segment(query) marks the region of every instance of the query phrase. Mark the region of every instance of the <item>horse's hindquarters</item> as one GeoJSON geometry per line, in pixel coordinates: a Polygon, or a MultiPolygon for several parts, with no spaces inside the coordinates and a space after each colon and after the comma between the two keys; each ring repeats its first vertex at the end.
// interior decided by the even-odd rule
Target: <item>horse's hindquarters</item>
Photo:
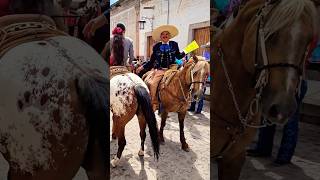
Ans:
{"type": "Polygon", "coordinates": [[[106,65],[101,57],[90,48],[82,42],[73,38],[60,36],[40,41],[36,41],[22,44],[10,50],[1,58],[0,65],[0,82],[1,86],[0,91],[1,100],[0,105],[0,135],[1,141],[0,150],[5,156],[11,167],[10,173],[13,177],[15,172],[20,174],[24,173],[28,176],[34,179],[71,179],[77,172],[82,162],[87,147],[88,139],[88,129],[79,98],[75,89],[75,79],[79,76],[87,76],[88,69],[101,76],[106,76],[106,65]]]}
{"type": "MultiPolygon", "coordinates": [[[[0,94],[6,94],[1,103],[0,108],[0,124],[1,122],[0,137],[5,140],[1,146],[1,152],[5,154],[6,159],[9,163],[11,168],[10,173],[22,174],[21,173],[33,174],[35,179],[63,179],[66,177],[73,177],[80,166],[85,152],[88,139],[88,131],[86,125],[86,120],[83,115],[78,112],[78,107],[74,107],[75,103],[70,87],[66,87],[59,90],[54,88],[45,89],[47,84],[38,88],[32,87],[24,89],[18,89],[10,84],[5,87],[1,87],[0,94]],[[13,93],[6,93],[11,90],[13,93]]],[[[53,82],[51,85],[58,85],[53,82]]]]}
{"type": "Polygon", "coordinates": [[[140,85],[141,85],[148,90],[148,88],[142,80],[136,75],[132,73],[126,73],[126,74],[114,76],[110,81],[110,102],[111,110],[114,116],[122,117],[123,116],[133,116],[128,119],[130,119],[135,115],[137,107],[137,101],[135,95],[134,87],[139,84],[140,85]]]}

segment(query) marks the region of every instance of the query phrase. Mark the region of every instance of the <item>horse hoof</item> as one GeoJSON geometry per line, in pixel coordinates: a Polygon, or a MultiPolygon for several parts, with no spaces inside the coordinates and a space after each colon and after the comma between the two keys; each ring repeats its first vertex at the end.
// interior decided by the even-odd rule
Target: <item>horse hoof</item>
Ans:
{"type": "Polygon", "coordinates": [[[159,138],[159,143],[162,145],[166,144],[165,143],[164,138],[159,138]]]}
{"type": "Polygon", "coordinates": [[[111,164],[114,169],[118,164],[120,160],[118,157],[113,157],[115,158],[111,160],[111,164]]]}
{"type": "Polygon", "coordinates": [[[139,150],[138,155],[140,156],[144,156],[144,151],[143,150],[139,150]]]}
{"type": "Polygon", "coordinates": [[[182,144],[182,150],[186,151],[187,152],[191,151],[190,150],[188,144],[184,144],[183,146],[182,144]]]}
{"type": "Polygon", "coordinates": [[[165,142],[163,136],[160,135],[159,139],[159,143],[163,145],[165,142]]]}
{"type": "Polygon", "coordinates": [[[115,140],[117,138],[115,134],[112,134],[112,139],[115,140]]]}

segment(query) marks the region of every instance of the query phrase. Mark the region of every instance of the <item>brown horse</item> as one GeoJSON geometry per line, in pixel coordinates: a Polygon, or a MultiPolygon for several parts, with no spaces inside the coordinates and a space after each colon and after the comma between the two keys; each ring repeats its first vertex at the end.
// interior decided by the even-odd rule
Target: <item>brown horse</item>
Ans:
{"type": "MultiPolygon", "coordinates": [[[[159,96],[161,103],[161,125],[159,133],[160,142],[164,143],[163,131],[166,124],[166,120],[169,112],[177,112],[179,121],[180,133],[180,141],[182,145],[182,149],[189,152],[189,147],[185,140],[184,131],[184,121],[189,104],[191,98],[195,99],[199,99],[203,92],[203,87],[205,84],[205,79],[209,72],[210,67],[209,63],[204,60],[194,56],[193,59],[186,63],[184,67],[180,70],[168,70],[164,77],[161,81],[158,86],[158,90],[159,96]],[[171,80],[167,81],[166,74],[171,74],[171,80]],[[171,71],[171,73],[167,72],[171,71]]],[[[151,74],[150,72],[148,76],[146,73],[145,82],[151,74]]]]}
{"type": "MultiPolygon", "coordinates": [[[[52,180],[70,180],[74,177],[81,165],[86,169],[89,179],[106,179],[108,175],[108,147],[109,130],[108,126],[109,110],[108,90],[109,84],[107,70],[108,66],[98,53],[78,39],[66,35],[55,27],[55,23],[47,16],[36,14],[22,14],[0,17],[1,36],[0,57],[0,93],[1,97],[0,108],[0,151],[9,164],[8,180],[41,180],[45,179],[52,180]]],[[[13,12],[41,13],[50,12],[52,7],[52,1],[44,0],[33,1],[25,0],[13,0],[10,5],[13,12]]]]}
{"type": "Polygon", "coordinates": [[[213,70],[214,75],[212,101],[214,105],[211,112],[211,126],[212,130],[211,137],[211,151],[212,155],[211,160],[217,160],[218,164],[218,172],[220,180],[235,180],[239,178],[241,169],[245,159],[245,149],[252,140],[256,132],[256,128],[260,126],[260,121],[261,115],[275,123],[285,123],[288,118],[295,110],[297,106],[295,98],[304,66],[305,55],[308,45],[316,32],[315,13],[315,8],[313,3],[308,0],[276,0],[272,1],[256,0],[248,1],[232,23],[227,27],[214,39],[213,56],[215,60],[213,70]]]}
{"type": "MultiPolygon", "coordinates": [[[[110,79],[110,85],[110,108],[112,112],[113,127],[112,130],[112,138],[114,139],[118,138],[118,151],[116,156],[112,159],[111,164],[114,168],[117,166],[121,157],[123,151],[126,144],[125,133],[125,127],[128,122],[136,115],[137,115],[139,122],[140,129],[141,147],[139,151],[139,156],[144,156],[144,146],[146,135],[145,128],[146,130],[146,123],[148,126],[153,148],[155,157],[158,159],[159,154],[158,131],[156,118],[152,108],[150,95],[147,87],[140,77],[132,73],[126,72],[116,75],[110,79]]],[[[116,72],[124,68],[127,72],[126,67],[113,66],[115,67],[111,67],[111,72],[116,72]]]]}

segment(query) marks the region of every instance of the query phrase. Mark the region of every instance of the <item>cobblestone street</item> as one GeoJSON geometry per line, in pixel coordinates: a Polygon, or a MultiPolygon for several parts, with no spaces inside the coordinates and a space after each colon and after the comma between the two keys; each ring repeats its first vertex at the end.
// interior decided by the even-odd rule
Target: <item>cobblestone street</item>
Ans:
{"type": "MultiPolygon", "coordinates": [[[[209,102],[205,101],[204,110],[201,115],[188,112],[185,121],[185,134],[187,142],[190,147],[190,152],[186,152],[182,150],[179,138],[179,127],[178,118],[176,113],[170,113],[164,130],[165,144],[160,146],[160,157],[158,163],[153,157],[153,152],[151,145],[150,137],[147,130],[147,135],[145,148],[145,154],[144,158],[140,159],[138,153],[140,146],[139,126],[137,118],[132,119],[126,126],[126,137],[127,143],[118,167],[111,169],[111,178],[115,180],[138,179],[149,180],[153,180],[157,179],[162,180],[201,180],[203,179],[208,180],[210,176],[209,168],[210,143],[209,102]]],[[[111,158],[117,153],[117,142],[113,141],[111,144],[111,158]]],[[[160,117],[157,115],[158,124],[160,127],[160,117]]]]}

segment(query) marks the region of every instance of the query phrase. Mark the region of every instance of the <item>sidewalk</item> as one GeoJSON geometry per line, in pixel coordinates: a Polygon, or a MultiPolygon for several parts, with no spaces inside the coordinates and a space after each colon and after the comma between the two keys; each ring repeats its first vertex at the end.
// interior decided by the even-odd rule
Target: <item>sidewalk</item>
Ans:
{"type": "Polygon", "coordinates": [[[320,81],[312,80],[308,80],[308,90],[303,102],[301,109],[302,114],[301,121],[309,123],[314,124],[320,125],[320,81]]]}

